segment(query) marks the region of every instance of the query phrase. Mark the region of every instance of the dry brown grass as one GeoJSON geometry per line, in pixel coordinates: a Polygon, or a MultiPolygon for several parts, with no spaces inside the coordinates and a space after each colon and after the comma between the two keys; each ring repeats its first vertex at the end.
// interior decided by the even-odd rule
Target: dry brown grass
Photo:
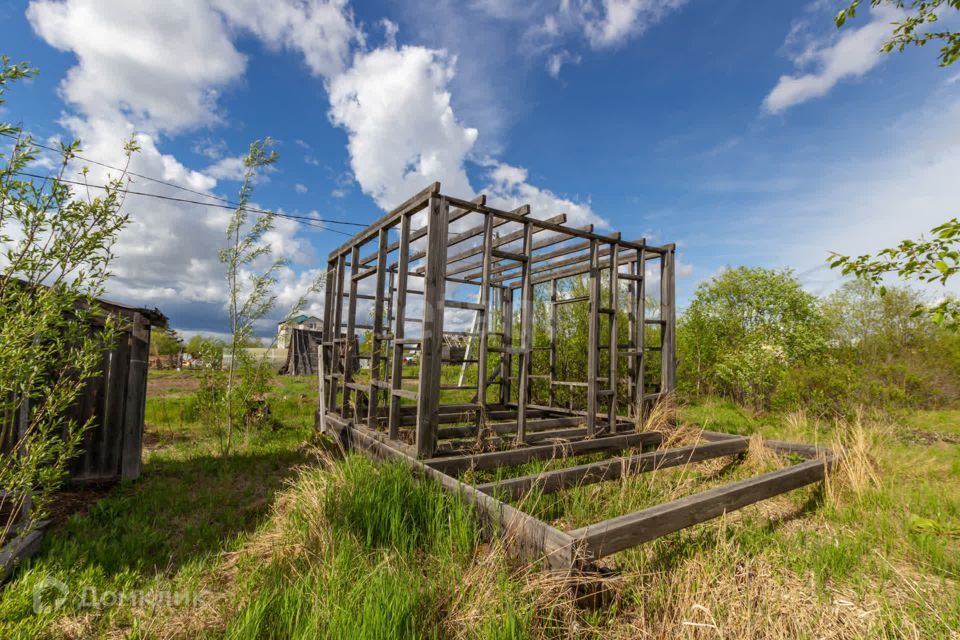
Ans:
{"type": "Polygon", "coordinates": [[[837,419],[835,431],[836,436],[831,445],[836,461],[825,482],[825,491],[828,501],[837,506],[849,499],[860,500],[868,489],[881,486],[879,466],[875,450],[889,435],[886,428],[877,424],[867,425],[862,412],[858,412],[852,420],[837,419]]]}

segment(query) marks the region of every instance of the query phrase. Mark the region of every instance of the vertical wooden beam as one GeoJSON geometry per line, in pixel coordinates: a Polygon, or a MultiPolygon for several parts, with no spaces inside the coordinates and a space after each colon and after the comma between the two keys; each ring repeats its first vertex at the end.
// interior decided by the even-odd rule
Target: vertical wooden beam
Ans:
{"type": "Polygon", "coordinates": [[[424,288],[423,322],[417,408],[416,449],[418,456],[428,458],[433,456],[436,447],[441,371],[442,336],[444,315],[446,255],[448,228],[449,206],[445,197],[431,196],[428,208],[427,229],[426,266],[423,278],[424,288]]]}
{"type": "Polygon", "coordinates": [[[488,342],[490,307],[490,285],[491,253],[493,241],[493,215],[484,213],[482,271],[479,302],[483,309],[478,312],[478,323],[476,323],[479,335],[478,342],[478,401],[482,409],[481,414],[482,416],[487,404],[488,370],[488,342]]]}
{"type": "Polygon", "coordinates": [[[532,332],[534,308],[532,277],[532,267],[529,258],[532,253],[532,239],[533,225],[527,221],[524,225],[524,233],[523,254],[528,258],[522,265],[521,303],[520,320],[520,358],[518,392],[517,443],[525,443],[526,437],[526,417],[527,405],[530,400],[530,377],[532,366],[532,332]]]}
{"type": "Polygon", "coordinates": [[[661,266],[661,319],[662,343],[661,356],[662,360],[661,369],[661,393],[669,393],[675,390],[676,359],[675,344],[675,328],[676,324],[675,309],[675,250],[671,249],[662,255],[661,266]]]}
{"type": "MultiPolygon", "coordinates": [[[[512,331],[513,323],[513,289],[508,286],[501,290],[502,324],[502,336],[501,343],[504,348],[509,349],[513,347],[512,331]]],[[[508,404],[511,399],[512,357],[509,352],[505,351],[501,353],[501,384],[500,389],[501,393],[500,404],[508,404]]]]}
{"type": "Polygon", "coordinates": [[[638,326],[637,349],[639,354],[637,375],[639,387],[638,396],[640,414],[639,418],[643,424],[646,420],[646,403],[644,398],[646,386],[646,342],[645,338],[646,334],[646,252],[642,248],[639,253],[638,273],[642,276],[638,289],[638,326]]]}
{"type": "Polygon", "coordinates": [[[329,391],[330,397],[327,407],[336,407],[339,383],[338,375],[342,375],[342,361],[343,347],[342,334],[343,288],[345,273],[345,254],[340,254],[337,259],[334,293],[334,301],[331,325],[328,330],[332,332],[331,375],[331,382],[329,391]]]}
{"type": "Polygon", "coordinates": [[[598,256],[598,243],[597,239],[590,239],[589,299],[589,311],[587,369],[587,409],[586,424],[589,437],[596,433],[597,395],[597,379],[599,355],[599,339],[600,275],[598,256]]]}
{"type": "Polygon", "coordinates": [[[611,243],[610,291],[609,338],[608,345],[609,367],[608,381],[610,392],[608,411],[609,433],[616,433],[617,413],[618,372],[618,343],[619,275],[619,243],[611,243]]]}
{"type": "Polygon", "coordinates": [[[397,439],[399,435],[401,399],[395,392],[402,390],[403,345],[408,275],[409,269],[410,215],[402,215],[400,226],[400,235],[398,251],[398,270],[396,280],[396,303],[392,346],[391,353],[391,367],[388,428],[390,439],[397,439]]]}
{"type": "MultiPolygon", "coordinates": [[[[324,292],[323,331],[319,356],[321,360],[328,358],[325,362],[331,362],[335,348],[333,340],[335,334],[332,327],[336,265],[336,261],[328,261],[328,268],[326,274],[326,280],[324,292]]],[[[320,426],[322,430],[326,426],[322,418],[327,406],[331,406],[327,398],[328,386],[326,378],[329,373],[326,367],[321,367],[324,377],[318,388],[318,413],[322,410],[320,426]],[[323,394],[322,399],[319,394],[323,394]]]]}
{"type": "Polygon", "coordinates": [[[352,370],[351,363],[353,356],[353,352],[356,347],[354,337],[356,321],[357,293],[357,277],[360,267],[360,245],[354,245],[351,251],[351,263],[347,318],[347,328],[343,352],[344,356],[344,369],[343,373],[344,379],[342,407],[341,417],[347,418],[350,414],[349,408],[352,389],[346,384],[352,381],[352,370]]]}
{"type": "Polygon", "coordinates": [[[551,279],[550,306],[550,320],[549,337],[550,341],[549,350],[549,406],[555,406],[555,385],[557,361],[557,348],[556,348],[558,328],[557,311],[557,279],[551,279]]]}
{"type": "Polygon", "coordinates": [[[150,338],[150,325],[139,313],[134,313],[130,338],[129,365],[126,392],[123,432],[123,446],[121,462],[121,480],[132,480],[140,477],[142,444],[146,398],[147,372],[150,338]]]}
{"type": "Polygon", "coordinates": [[[373,327],[371,341],[370,380],[368,395],[368,406],[367,423],[370,428],[377,428],[378,407],[381,391],[380,387],[381,347],[382,336],[384,329],[383,317],[384,313],[384,290],[386,282],[386,264],[389,227],[383,227],[378,234],[378,245],[373,327]]]}

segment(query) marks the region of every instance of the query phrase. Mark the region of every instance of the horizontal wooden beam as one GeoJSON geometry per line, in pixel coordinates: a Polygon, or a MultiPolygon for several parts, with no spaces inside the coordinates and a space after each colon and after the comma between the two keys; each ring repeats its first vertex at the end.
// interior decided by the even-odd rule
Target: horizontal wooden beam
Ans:
{"type": "MultiPolygon", "coordinates": [[[[807,458],[821,457],[833,454],[830,449],[814,445],[787,442],[776,440],[764,439],[763,443],[766,447],[779,453],[788,454],[797,454],[807,458]]],[[[701,434],[704,439],[712,441],[719,441],[742,437],[725,433],[709,431],[702,431],[701,434]]]]}
{"type": "Polygon", "coordinates": [[[569,532],[591,558],[597,559],[700,523],[776,495],[822,480],[828,467],[832,464],[832,458],[812,460],[758,476],[718,487],[700,493],[590,525],[569,532]]]}
{"type": "MultiPolygon", "coordinates": [[[[538,431],[550,429],[557,427],[578,425],[584,422],[581,416],[570,416],[566,417],[546,418],[539,420],[527,420],[526,425],[527,431],[538,431]]],[[[457,426],[438,429],[438,438],[444,439],[468,437],[476,434],[476,426],[457,426]]],[[[515,433],[517,429],[517,421],[487,424],[486,428],[497,434],[504,434],[515,433]]],[[[516,410],[511,410],[514,415],[516,410]]]]}
{"type": "Polygon", "coordinates": [[[329,260],[333,261],[336,257],[349,251],[355,246],[364,244],[376,237],[381,229],[393,225],[401,215],[415,212],[426,207],[430,197],[440,192],[440,182],[435,182],[386,214],[329,254],[329,260]]]}
{"type": "Polygon", "coordinates": [[[477,489],[486,493],[518,499],[536,487],[543,493],[552,493],[565,488],[618,479],[623,476],[683,465],[723,456],[739,454],[747,449],[750,440],[744,438],[734,438],[711,443],[700,443],[684,447],[655,451],[630,457],[607,460],[478,485],[477,489]]]}
{"type": "Polygon", "coordinates": [[[618,451],[629,448],[656,445],[661,441],[661,434],[657,432],[640,433],[606,436],[569,443],[557,443],[516,448],[509,450],[485,453],[433,458],[423,461],[429,466],[445,473],[458,473],[471,468],[478,470],[521,464],[532,460],[556,458],[603,451],[618,451]]]}

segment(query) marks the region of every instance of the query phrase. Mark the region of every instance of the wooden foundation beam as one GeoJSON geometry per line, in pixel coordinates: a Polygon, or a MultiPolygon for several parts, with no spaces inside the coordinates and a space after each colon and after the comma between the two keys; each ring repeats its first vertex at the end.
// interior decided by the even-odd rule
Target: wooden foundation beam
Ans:
{"type": "Polygon", "coordinates": [[[822,480],[833,459],[827,458],[807,461],[793,466],[711,489],[707,491],[570,531],[569,535],[582,544],[585,551],[594,560],[706,521],[776,495],[822,480]]]}
{"type": "Polygon", "coordinates": [[[745,438],[733,438],[711,443],[700,443],[684,447],[655,451],[625,458],[618,458],[545,472],[478,485],[477,489],[485,493],[517,499],[535,488],[544,493],[553,493],[566,488],[617,479],[626,475],[636,474],[693,463],[714,458],[742,453],[748,448],[749,440],[745,438]]]}
{"type": "Polygon", "coordinates": [[[646,432],[589,439],[570,443],[557,443],[524,447],[503,451],[428,459],[423,462],[429,466],[445,473],[458,473],[471,468],[478,470],[521,464],[532,460],[556,458],[605,451],[619,451],[630,448],[657,445],[661,440],[661,434],[656,432],[646,432]]]}

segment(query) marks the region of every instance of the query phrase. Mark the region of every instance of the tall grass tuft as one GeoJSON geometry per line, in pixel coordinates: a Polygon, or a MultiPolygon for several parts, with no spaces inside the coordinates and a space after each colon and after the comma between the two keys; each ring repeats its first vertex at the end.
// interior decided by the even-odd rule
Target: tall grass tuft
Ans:
{"type": "Polygon", "coordinates": [[[879,426],[867,427],[862,411],[858,411],[851,420],[837,419],[835,429],[835,435],[832,448],[837,460],[832,472],[827,475],[825,486],[825,493],[830,503],[836,506],[852,496],[855,500],[861,501],[868,490],[881,487],[880,473],[875,449],[885,437],[879,426]]]}

